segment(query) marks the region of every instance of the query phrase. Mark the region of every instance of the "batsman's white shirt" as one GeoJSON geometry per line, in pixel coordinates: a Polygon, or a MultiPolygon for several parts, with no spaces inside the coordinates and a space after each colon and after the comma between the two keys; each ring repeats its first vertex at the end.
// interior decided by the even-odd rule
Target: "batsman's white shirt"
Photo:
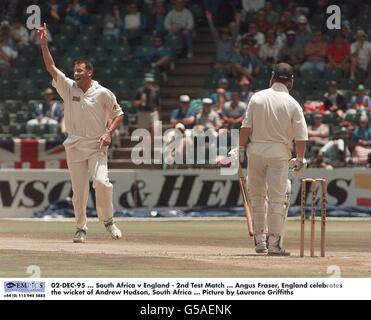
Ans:
{"type": "Polygon", "coordinates": [[[115,96],[112,92],[95,81],[93,81],[92,86],[84,93],[77,85],[75,81],[65,76],[65,74],[58,70],[57,77],[57,81],[53,80],[52,84],[64,101],[64,117],[66,129],[68,137],[64,143],[66,145],[73,143],[82,138],[93,139],[98,139],[105,132],[108,121],[123,114],[123,112],[117,101],[115,96]]]}
{"type": "Polygon", "coordinates": [[[293,140],[304,141],[308,140],[308,132],[302,108],[298,102],[289,94],[286,86],[280,83],[274,83],[271,88],[260,91],[254,94],[249,102],[248,109],[241,127],[248,127],[253,129],[250,137],[251,143],[249,149],[253,148],[257,152],[260,150],[268,156],[271,155],[276,158],[280,156],[284,159],[290,159],[291,155],[290,149],[293,140]]]}

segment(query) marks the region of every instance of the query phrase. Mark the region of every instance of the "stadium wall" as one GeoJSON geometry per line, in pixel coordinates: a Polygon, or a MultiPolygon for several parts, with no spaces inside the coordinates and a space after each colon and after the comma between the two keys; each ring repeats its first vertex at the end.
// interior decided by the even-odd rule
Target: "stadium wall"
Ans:
{"type": "MultiPolygon", "coordinates": [[[[120,209],[165,207],[182,209],[196,207],[203,207],[242,206],[242,202],[238,182],[235,176],[221,176],[219,170],[199,170],[190,169],[188,170],[163,170],[155,171],[111,170],[110,175],[111,180],[114,185],[114,206],[116,210],[120,209]]],[[[49,204],[55,201],[72,195],[68,170],[26,170],[2,169],[0,173],[0,218],[25,217],[31,217],[33,212],[43,209],[49,204]]],[[[371,169],[361,168],[343,168],[333,170],[313,169],[307,170],[305,176],[316,178],[322,177],[328,179],[328,199],[330,205],[357,205],[371,207],[371,169]]],[[[291,205],[299,205],[300,198],[299,189],[299,179],[293,179],[293,193],[291,199],[291,205]]],[[[90,207],[94,205],[94,193],[93,188],[89,200],[90,207]]]]}

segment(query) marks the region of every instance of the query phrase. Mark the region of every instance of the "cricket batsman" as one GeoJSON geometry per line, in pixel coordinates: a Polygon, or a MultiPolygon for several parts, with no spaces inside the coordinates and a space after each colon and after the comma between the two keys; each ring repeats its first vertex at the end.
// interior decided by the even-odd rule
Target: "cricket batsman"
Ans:
{"type": "Polygon", "coordinates": [[[73,203],[77,229],[73,239],[74,243],[83,243],[86,239],[87,224],[86,209],[89,193],[89,174],[92,178],[96,194],[96,206],[99,220],[103,222],[107,230],[114,239],[121,239],[122,233],[113,222],[113,208],[112,199],[113,187],[108,178],[107,155],[107,150],[111,141],[111,135],[123,120],[123,112],[113,93],[92,79],[93,67],[88,60],[76,60],[74,66],[74,80],[67,77],[56,67],[48,47],[46,23],[37,29],[37,33],[46,69],[53,79],[52,84],[64,101],[64,117],[66,129],[68,136],[64,143],[67,158],[67,162],[71,178],[73,194],[73,203]]]}
{"type": "Polygon", "coordinates": [[[286,256],[291,254],[282,247],[282,240],[286,216],[287,202],[286,196],[288,185],[289,164],[295,175],[299,175],[306,169],[306,161],[304,157],[308,138],[307,128],[301,105],[288,93],[293,86],[294,70],[288,63],[280,63],[274,66],[270,82],[270,88],[255,93],[250,100],[247,113],[241,127],[239,142],[239,155],[246,153],[247,140],[250,140],[248,147],[248,184],[254,221],[255,251],[259,253],[269,253],[267,255],[286,256]],[[297,158],[291,159],[291,144],[295,140],[297,158]]]}

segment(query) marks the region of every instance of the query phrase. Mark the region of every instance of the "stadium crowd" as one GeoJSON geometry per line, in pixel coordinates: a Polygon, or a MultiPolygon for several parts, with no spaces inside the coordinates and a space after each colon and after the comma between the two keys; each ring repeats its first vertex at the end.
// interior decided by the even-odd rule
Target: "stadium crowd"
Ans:
{"type": "Polygon", "coordinates": [[[49,139],[60,139],[64,131],[62,109],[43,67],[34,30],[29,32],[24,23],[26,19],[25,8],[31,4],[40,4],[43,19],[48,25],[50,47],[58,65],[65,73],[69,73],[76,58],[87,57],[95,66],[96,78],[116,94],[127,114],[125,125],[149,129],[153,133],[155,121],[161,119],[161,84],[167,84],[169,74],[177,67],[177,58],[196,58],[193,41],[199,28],[208,28],[215,45],[214,61],[203,91],[199,96],[190,96],[186,89],[180,96],[170,115],[170,125],[184,135],[184,145],[193,144],[190,133],[212,130],[216,136],[221,132],[239,128],[253,93],[268,86],[272,65],[284,61],[294,66],[296,73],[292,94],[303,106],[309,130],[309,147],[307,153],[311,167],[329,168],[345,166],[371,166],[371,100],[369,95],[371,86],[371,4],[360,0],[338,1],[341,11],[341,30],[329,30],[326,25],[328,0],[307,1],[301,0],[215,0],[211,1],[173,0],[102,1],[92,0],[74,0],[62,2],[57,0],[19,1],[17,7],[12,7],[10,1],[2,1],[0,19],[0,133],[3,137],[43,137],[49,139]]]}

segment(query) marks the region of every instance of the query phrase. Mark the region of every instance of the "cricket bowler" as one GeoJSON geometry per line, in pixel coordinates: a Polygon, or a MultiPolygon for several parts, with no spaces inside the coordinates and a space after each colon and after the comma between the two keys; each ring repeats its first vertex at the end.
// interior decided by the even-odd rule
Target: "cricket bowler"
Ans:
{"type": "Polygon", "coordinates": [[[74,66],[74,80],[67,77],[56,67],[48,47],[46,23],[37,30],[43,58],[47,70],[53,79],[52,84],[64,101],[64,117],[66,129],[68,136],[64,143],[71,180],[73,193],[73,203],[77,230],[73,238],[74,243],[83,243],[86,239],[87,224],[86,209],[89,193],[89,174],[92,178],[96,194],[96,206],[99,220],[103,222],[107,230],[114,239],[121,239],[122,233],[113,222],[113,208],[112,199],[113,187],[108,178],[107,155],[107,150],[111,141],[112,132],[119,126],[123,119],[123,112],[116,99],[115,95],[109,90],[103,87],[96,81],[92,80],[93,66],[88,60],[76,60],[74,66]]]}

